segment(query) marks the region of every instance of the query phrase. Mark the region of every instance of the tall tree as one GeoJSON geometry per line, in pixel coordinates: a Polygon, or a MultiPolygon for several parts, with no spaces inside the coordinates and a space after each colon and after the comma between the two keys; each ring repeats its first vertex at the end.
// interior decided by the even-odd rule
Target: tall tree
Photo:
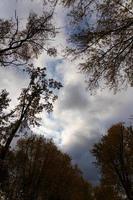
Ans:
{"type": "Polygon", "coordinates": [[[36,116],[40,113],[45,109],[48,112],[52,111],[53,107],[53,106],[52,102],[56,100],[57,96],[57,95],[53,94],[55,89],[60,89],[61,85],[61,83],[56,81],[52,79],[47,79],[46,74],[46,68],[35,68],[34,70],[32,66],[31,71],[29,68],[28,71],[30,75],[30,82],[28,86],[28,87],[23,89],[18,100],[20,100],[18,104],[13,110],[9,112],[2,108],[6,108],[9,104],[9,100],[7,96],[7,92],[3,91],[0,96],[1,103],[0,116],[0,131],[1,129],[0,136],[0,140],[1,145],[0,152],[0,160],[4,160],[7,153],[9,149],[11,143],[13,139],[20,129],[21,129],[26,125],[39,125],[38,120],[39,122],[39,118],[36,116]]]}
{"type": "Polygon", "coordinates": [[[62,85],[58,82],[52,79],[46,77],[46,68],[40,68],[33,65],[33,58],[37,57],[41,53],[45,50],[50,55],[56,56],[56,49],[51,47],[49,44],[50,40],[56,36],[56,30],[52,20],[53,18],[54,11],[57,1],[53,0],[54,1],[47,1],[47,5],[43,9],[43,13],[39,15],[34,13],[30,13],[28,18],[26,22],[22,21],[15,15],[15,19],[0,19],[0,67],[7,66],[11,67],[23,65],[23,69],[29,74],[29,85],[23,89],[18,100],[18,104],[15,108],[10,111],[10,99],[6,90],[2,90],[0,94],[0,186],[6,175],[7,171],[6,164],[5,160],[7,155],[10,148],[11,143],[15,137],[19,135],[19,133],[24,127],[32,125],[39,125],[39,113],[46,109],[47,112],[51,112],[53,108],[53,103],[57,97],[57,93],[55,94],[54,90],[59,89],[62,85]]]}
{"type": "Polygon", "coordinates": [[[103,136],[100,142],[94,145],[92,152],[93,154],[96,158],[96,163],[99,168],[100,168],[102,176],[102,180],[103,184],[108,186],[108,185],[116,189],[117,189],[118,193],[123,195],[121,197],[125,194],[127,198],[127,199],[132,200],[133,198],[133,147],[133,128],[131,127],[126,127],[120,123],[113,126],[109,129],[107,135],[103,136]]]}
{"type": "Polygon", "coordinates": [[[69,25],[69,32],[70,36],[69,38],[70,46],[68,46],[68,53],[72,54],[76,57],[80,57],[84,59],[80,64],[80,70],[86,74],[88,86],[89,90],[93,90],[104,84],[106,84],[107,87],[116,91],[128,85],[133,86],[133,21],[133,2],[130,0],[104,0],[100,1],[96,0],[63,0],[64,4],[70,6],[71,8],[69,15],[70,20],[69,25]]]}
{"type": "Polygon", "coordinates": [[[40,199],[41,200],[45,199],[48,200],[91,200],[91,188],[90,184],[85,181],[82,177],[80,170],[76,166],[72,166],[70,157],[58,150],[51,140],[47,140],[42,137],[33,136],[26,139],[20,139],[14,151],[10,153],[7,159],[7,163],[9,163],[8,174],[9,172],[9,178],[7,184],[3,187],[3,192],[5,195],[6,199],[10,198],[10,200],[14,200],[18,199],[25,200],[29,199],[36,200],[40,199]]]}
{"type": "Polygon", "coordinates": [[[9,20],[0,19],[0,66],[16,66],[23,65],[26,72],[29,73],[30,80],[27,88],[23,89],[21,94],[19,98],[19,102],[17,106],[9,113],[9,104],[10,100],[8,97],[8,93],[4,89],[0,94],[0,159],[4,160],[7,152],[8,152],[11,143],[17,132],[26,124],[38,125],[37,119],[37,115],[44,109],[48,112],[52,110],[52,103],[56,98],[57,96],[53,94],[53,90],[61,87],[60,83],[46,77],[46,68],[37,68],[32,64],[34,56],[38,56],[45,49],[49,55],[56,55],[56,50],[48,45],[48,41],[53,37],[55,37],[56,32],[54,24],[52,22],[53,15],[57,0],[49,2],[49,8],[45,5],[42,15],[38,15],[34,13],[31,13],[28,18],[26,23],[19,21],[17,16],[15,16],[15,21],[9,20]]]}

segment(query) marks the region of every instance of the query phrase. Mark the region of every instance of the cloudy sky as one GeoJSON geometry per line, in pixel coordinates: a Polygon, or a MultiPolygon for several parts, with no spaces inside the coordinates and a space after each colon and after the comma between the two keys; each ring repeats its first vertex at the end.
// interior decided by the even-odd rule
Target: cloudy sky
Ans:
{"type": "MultiPolygon", "coordinates": [[[[61,150],[68,153],[72,158],[73,162],[79,165],[85,177],[93,183],[97,182],[99,176],[96,169],[92,163],[95,160],[89,152],[95,142],[98,141],[101,135],[105,134],[106,130],[113,124],[122,121],[130,122],[129,118],[133,113],[133,89],[129,88],[114,95],[113,92],[109,91],[106,89],[97,91],[95,95],[90,95],[89,91],[86,90],[85,78],[83,74],[79,73],[77,68],[78,60],[72,61],[68,58],[64,58],[62,54],[63,47],[66,45],[66,40],[67,36],[64,31],[65,25],[65,11],[59,6],[56,10],[54,20],[61,31],[57,36],[53,43],[58,49],[58,56],[54,58],[49,57],[44,52],[35,62],[36,66],[47,66],[49,75],[61,81],[62,81],[64,87],[60,90],[58,99],[54,107],[54,112],[50,114],[42,113],[42,125],[38,128],[33,129],[36,133],[45,135],[47,137],[52,138],[61,150]]],[[[25,20],[30,10],[41,13],[42,9],[42,5],[41,0],[32,1],[28,0],[23,0],[19,1],[13,0],[0,0],[0,18],[10,17],[14,17],[15,9],[21,20],[25,20]]],[[[0,88],[6,88],[10,93],[12,100],[11,106],[17,103],[17,98],[22,88],[26,86],[28,82],[27,76],[18,70],[9,68],[0,68],[0,88]]]]}

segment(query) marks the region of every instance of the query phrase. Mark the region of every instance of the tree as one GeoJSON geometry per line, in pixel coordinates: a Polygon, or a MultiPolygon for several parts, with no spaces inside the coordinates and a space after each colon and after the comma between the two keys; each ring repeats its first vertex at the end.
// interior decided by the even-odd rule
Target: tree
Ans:
{"type": "Polygon", "coordinates": [[[48,41],[56,35],[56,30],[54,25],[52,21],[54,11],[56,4],[56,0],[49,2],[49,10],[45,5],[43,13],[40,17],[35,13],[30,13],[26,23],[23,23],[25,22],[19,20],[15,13],[15,20],[12,19],[8,20],[0,19],[0,65],[3,66],[17,66],[21,65],[26,66],[26,64],[32,60],[33,58],[38,56],[41,52],[45,50],[50,55],[56,55],[56,50],[55,48],[47,47],[48,45],[48,41]]]}
{"type": "Polygon", "coordinates": [[[74,4],[74,2],[77,0],[61,0],[62,4],[67,7],[69,7],[74,4]]]}
{"type": "Polygon", "coordinates": [[[47,48],[48,42],[52,37],[55,37],[56,32],[52,20],[53,15],[56,4],[56,1],[51,1],[49,9],[45,9],[41,17],[36,14],[32,13],[30,14],[26,24],[24,26],[24,22],[20,22],[17,16],[15,16],[15,21],[11,20],[6,20],[0,19],[0,66],[15,66],[24,65],[24,71],[28,73],[30,78],[30,82],[27,88],[23,89],[19,98],[19,102],[17,106],[11,111],[9,111],[9,104],[10,100],[8,97],[8,92],[4,89],[0,94],[0,161],[4,160],[13,139],[21,128],[26,125],[38,125],[37,119],[37,115],[44,109],[49,112],[52,111],[53,106],[52,103],[58,96],[53,93],[55,89],[59,89],[62,85],[58,82],[52,79],[48,79],[46,76],[46,68],[42,68],[36,67],[32,64],[34,56],[38,56],[42,51],[42,50],[46,50],[49,55],[56,55],[56,50],[52,47],[47,48]]]}
{"type": "Polygon", "coordinates": [[[18,199],[25,200],[30,199],[35,200],[39,199],[53,200],[87,200],[91,199],[91,188],[90,184],[83,179],[80,171],[77,167],[72,165],[70,157],[58,150],[51,140],[47,140],[40,136],[38,137],[34,135],[24,139],[19,140],[17,145],[14,151],[9,153],[7,160],[9,177],[7,184],[4,185],[3,192],[7,199],[14,200],[18,199]]]}
{"type": "Polygon", "coordinates": [[[99,168],[100,168],[102,177],[102,182],[105,186],[109,186],[108,185],[118,191],[118,194],[122,194],[122,196],[126,195],[127,199],[132,200],[133,198],[133,168],[133,147],[132,149],[133,143],[133,128],[131,127],[125,127],[123,124],[119,123],[120,124],[113,125],[108,131],[107,135],[103,136],[100,142],[94,145],[92,152],[93,154],[96,158],[96,163],[99,168]]]}
{"type": "Polygon", "coordinates": [[[50,113],[53,109],[53,103],[57,98],[57,93],[55,94],[54,90],[59,89],[62,87],[61,83],[47,77],[46,68],[37,67],[33,65],[33,58],[37,57],[41,53],[45,50],[51,56],[56,56],[56,49],[51,47],[48,42],[56,35],[56,30],[54,25],[52,21],[54,11],[57,1],[46,2],[50,4],[49,9],[48,9],[47,5],[43,11],[42,15],[38,15],[34,13],[30,13],[26,23],[19,21],[19,19],[15,14],[15,20],[11,19],[10,20],[0,19],[0,66],[4,67],[18,66],[23,65],[23,70],[29,74],[29,85],[25,88],[23,88],[19,98],[18,99],[18,104],[15,108],[10,111],[10,99],[6,90],[2,90],[0,94],[0,188],[3,181],[5,181],[7,174],[6,156],[7,156],[10,149],[10,145],[14,138],[19,136],[20,131],[25,127],[34,126],[39,126],[39,114],[44,110],[50,113]]]}
{"type": "Polygon", "coordinates": [[[109,88],[115,91],[124,87],[128,85],[133,86],[133,50],[133,18],[132,1],[128,0],[105,0],[101,1],[93,0],[63,0],[64,4],[71,7],[69,15],[70,22],[69,23],[69,40],[70,44],[68,47],[68,54],[73,55],[77,58],[79,56],[85,60],[80,63],[80,70],[86,74],[87,74],[88,89],[93,90],[104,84],[109,88]]]}
{"type": "Polygon", "coordinates": [[[105,199],[112,200],[121,200],[121,198],[119,196],[117,191],[115,191],[114,187],[113,187],[109,185],[108,185],[101,184],[93,188],[94,194],[94,199],[97,200],[107,200],[105,199]]]}
{"type": "Polygon", "coordinates": [[[0,117],[0,131],[1,129],[0,138],[1,139],[0,158],[2,160],[4,160],[7,153],[9,149],[11,143],[13,139],[16,135],[20,129],[21,129],[26,125],[39,125],[38,120],[39,122],[39,118],[36,116],[45,109],[47,112],[51,112],[53,108],[52,102],[53,102],[57,99],[57,95],[53,93],[55,89],[60,89],[60,87],[62,87],[61,83],[53,80],[54,79],[47,79],[46,74],[46,68],[35,68],[34,70],[32,66],[31,70],[29,69],[30,78],[30,82],[27,88],[24,88],[21,93],[19,98],[19,102],[17,106],[12,110],[10,112],[6,111],[5,110],[9,104],[9,100],[7,96],[7,92],[6,91],[2,91],[0,98],[1,102],[0,117]]]}

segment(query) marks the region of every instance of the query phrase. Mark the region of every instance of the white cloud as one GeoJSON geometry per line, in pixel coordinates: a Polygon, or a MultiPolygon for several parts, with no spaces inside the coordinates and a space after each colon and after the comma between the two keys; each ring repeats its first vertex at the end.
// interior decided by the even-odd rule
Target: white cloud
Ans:
{"type": "MultiPolygon", "coordinates": [[[[128,88],[127,90],[120,92],[115,95],[110,91],[106,90],[101,91],[97,91],[96,95],[92,96],[85,89],[86,86],[84,80],[84,76],[78,72],[77,65],[78,61],[72,62],[67,58],[63,59],[61,55],[63,49],[66,43],[66,38],[65,33],[61,32],[53,43],[58,49],[59,53],[57,58],[51,58],[45,53],[39,56],[38,60],[34,61],[37,66],[49,66],[48,70],[50,75],[52,75],[63,81],[64,86],[59,93],[59,97],[55,105],[53,114],[49,115],[44,112],[42,115],[42,126],[39,128],[35,128],[36,133],[43,134],[48,137],[52,137],[58,146],[64,151],[68,152],[72,157],[74,162],[78,163],[83,170],[85,175],[95,183],[97,176],[96,170],[91,163],[94,158],[90,155],[89,150],[94,142],[98,140],[101,134],[104,134],[106,129],[110,127],[114,123],[121,121],[129,121],[128,119],[133,112],[133,108],[132,104],[133,100],[133,88],[128,88]]],[[[0,69],[0,88],[7,88],[11,93],[11,97],[14,98],[15,93],[15,98],[20,94],[20,88],[24,87],[27,83],[27,78],[21,73],[17,72],[12,69],[0,69]]],[[[59,6],[56,12],[55,20],[59,27],[63,27],[64,19],[62,11],[59,6]]],[[[6,0],[4,5],[2,0],[1,4],[3,10],[2,14],[7,13],[13,6],[9,9],[6,4],[10,0],[6,0]]],[[[24,10],[31,5],[23,0],[21,3],[21,12],[28,12],[24,10]]],[[[36,1],[33,7],[39,12],[40,7],[39,2],[41,1],[36,1]]]]}

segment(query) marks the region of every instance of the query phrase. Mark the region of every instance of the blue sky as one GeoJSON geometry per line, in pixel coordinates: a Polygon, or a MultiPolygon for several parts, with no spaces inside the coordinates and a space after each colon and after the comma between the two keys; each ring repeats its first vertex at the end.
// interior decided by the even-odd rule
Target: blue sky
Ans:
{"type": "MultiPolygon", "coordinates": [[[[42,124],[39,128],[35,128],[34,131],[38,134],[42,134],[47,137],[52,138],[61,150],[68,153],[72,158],[74,163],[77,163],[83,172],[84,176],[93,183],[96,183],[99,177],[98,173],[95,167],[92,163],[95,160],[89,152],[91,150],[92,146],[106,131],[112,124],[122,121],[130,122],[129,118],[133,113],[133,108],[132,104],[133,100],[133,88],[129,88],[120,92],[115,95],[106,89],[97,91],[95,95],[90,95],[89,91],[86,90],[85,78],[83,74],[79,73],[77,66],[80,60],[72,61],[68,58],[63,58],[63,50],[67,42],[67,36],[65,28],[65,13],[59,5],[58,5],[54,19],[58,27],[62,27],[60,32],[51,45],[58,47],[58,56],[54,58],[49,57],[45,52],[40,55],[38,59],[34,61],[37,66],[47,66],[48,68],[49,76],[53,76],[53,78],[60,80],[64,86],[60,91],[58,95],[58,99],[55,104],[53,113],[49,115],[45,112],[41,114],[42,120],[42,124]]],[[[2,68],[0,70],[0,88],[5,88],[9,91],[12,98],[12,106],[16,104],[21,88],[26,86],[28,84],[28,80],[27,76],[18,70],[2,68]]],[[[30,2],[29,0],[22,0],[16,4],[16,0],[0,0],[0,17],[14,16],[14,11],[17,7],[20,18],[26,19],[30,9],[34,10],[38,13],[40,13],[42,4],[40,0],[30,2]]]]}

